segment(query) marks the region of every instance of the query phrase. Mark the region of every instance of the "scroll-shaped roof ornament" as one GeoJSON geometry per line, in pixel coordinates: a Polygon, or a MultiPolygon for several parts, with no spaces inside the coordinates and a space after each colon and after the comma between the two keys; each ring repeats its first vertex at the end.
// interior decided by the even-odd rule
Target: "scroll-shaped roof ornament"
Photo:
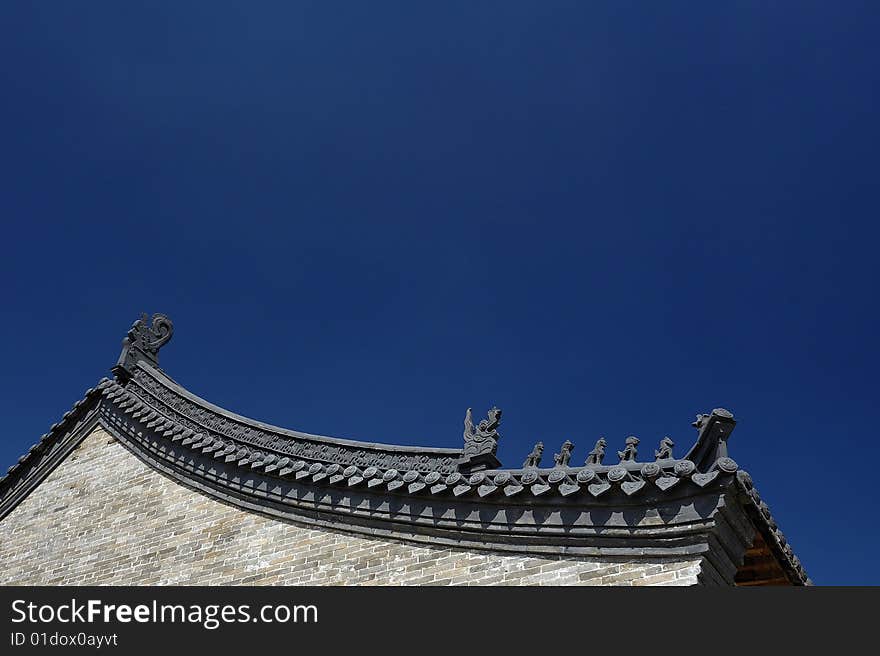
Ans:
{"type": "Polygon", "coordinates": [[[158,367],[158,352],[171,338],[173,334],[173,323],[165,314],[155,313],[150,322],[148,316],[145,312],[139,319],[134,322],[123,341],[123,349],[113,371],[117,376],[124,379],[130,371],[132,366],[140,360],[144,360],[153,365],[158,367]]]}

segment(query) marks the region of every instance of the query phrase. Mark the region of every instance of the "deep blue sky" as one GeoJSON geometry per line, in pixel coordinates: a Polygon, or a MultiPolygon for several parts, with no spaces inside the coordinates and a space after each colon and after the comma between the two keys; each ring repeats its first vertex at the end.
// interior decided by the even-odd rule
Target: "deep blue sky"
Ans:
{"type": "Polygon", "coordinates": [[[168,313],[177,330],[160,357],[167,372],[199,395],[248,416],[311,432],[390,442],[457,446],[465,408],[503,407],[501,459],[516,466],[539,438],[551,454],[568,438],[580,463],[601,434],[615,451],[633,433],[648,455],[667,433],[681,456],[693,441],[693,415],[723,405],[740,419],[730,454],[750,472],[812,578],[819,584],[879,583],[877,511],[878,282],[878,117],[880,8],[874,3],[541,2],[347,3],[2,3],[0,7],[0,215],[3,219],[0,402],[0,465],[9,466],[114,364],[124,332],[141,311],[168,313]]]}

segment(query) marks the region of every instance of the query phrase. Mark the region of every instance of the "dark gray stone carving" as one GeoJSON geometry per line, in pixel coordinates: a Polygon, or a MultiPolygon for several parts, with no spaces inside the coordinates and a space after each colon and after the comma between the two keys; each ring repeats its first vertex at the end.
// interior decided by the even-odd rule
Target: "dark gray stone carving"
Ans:
{"type": "Polygon", "coordinates": [[[166,315],[158,313],[153,315],[152,322],[148,321],[148,316],[145,312],[131,327],[123,341],[123,348],[113,372],[119,376],[131,370],[138,360],[145,360],[158,367],[158,350],[170,340],[173,334],[173,323],[166,315]]]}
{"type": "Polygon", "coordinates": [[[576,480],[581,483],[589,483],[594,480],[596,476],[595,472],[591,469],[581,469],[576,476],[576,480]]]}
{"type": "Polygon", "coordinates": [[[563,481],[566,477],[566,473],[560,469],[556,469],[547,476],[547,482],[553,484],[557,484],[563,481]]]}
{"type": "Polygon", "coordinates": [[[723,457],[718,459],[716,463],[717,468],[726,473],[735,473],[738,469],[738,464],[732,459],[728,457],[723,457]]]}
{"type": "Polygon", "coordinates": [[[523,468],[539,468],[544,448],[543,442],[538,441],[535,445],[523,464],[523,468]]]}
{"type": "Polygon", "coordinates": [[[673,451],[674,443],[668,436],[661,439],[659,450],[655,450],[655,458],[658,460],[669,459],[673,459],[673,451]]]}
{"type": "Polygon", "coordinates": [[[693,425],[698,431],[697,443],[689,451],[685,457],[703,468],[710,466],[718,459],[728,457],[727,441],[736,425],[736,421],[731,412],[722,408],[716,408],[711,413],[698,415],[693,425]]]}
{"type": "Polygon", "coordinates": [[[617,483],[623,481],[627,477],[628,473],[626,469],[622,467],[615,467],[608,471],[607,476],[609,481],[617,483]]]}
{"type": "Polygon", "coordinates": [[[566,440],[562,445],[559,453],[554,454],[554,463],[556,467],[567,467],[570,461],[571,455],[574,445],[570,440],[566,440]]]}
{"type": "Polygon", "coordinates": [[[689,477],[695,472],[696,468],[693,462],[688,460],[682,460],[675,463],[674,468],[674,473],[680,477],[689,477]]]}
{"type": "MultiPolygon", "coordinates": [[[[730,434],[730,430],[719,430],[716,453],[716,457],[721,458],[728,458],[727,440],[730,434]]],[[[732,413],[723,408],[717,408],[712,411],[712,415],[720,419],[725,422],[732,422],[734,418],[732,413]]]]}
{"type": "Polygon", "coordinates": [[[487,417],[474,427],[471,408],[467,409],[464,424],[464,447],[461,460],[459,462],[459,468],[466,473],[487,469],[497,468],[501,465],[496,456],[497,447],[500,436],[497,430],[501,420],[502,412],[499,408],[494,407],[487,412],[487,417]]]}
{"type": "Polygon", "coordinates": [[[498,440],[500,436],[497,430],[501,420],[502,412],[499,408],[494,407],[488,411],[487,418],[481,421],[478,426],[474,427],[471,408],[467,409],[464,425],[464,447],[463,456],[468,457],[496,453],[498,440]]]}
{"type": "Polygon", "coordinates": [[[587,465],[601,465],[604,459],[607,443],[604,438],[599,438],[596,443],[593,450],[589,453],[585,463],[587,465]]]}
{"type": "Polygon", "coordinates": [[[639,443],[639,439],[633,435],[626,438],[624,451],[618,451],[618,456],[621,462],[630,461],[635,461],[637,456],[637,446],[639,443]]]}

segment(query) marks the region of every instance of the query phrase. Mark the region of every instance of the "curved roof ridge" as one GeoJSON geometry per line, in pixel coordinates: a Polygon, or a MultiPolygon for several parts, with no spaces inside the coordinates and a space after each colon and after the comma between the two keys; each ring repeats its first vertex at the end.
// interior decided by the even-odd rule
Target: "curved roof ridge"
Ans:
{"type": "MultiPolygon", "coordinates": [[[[101,410],[109,419],[136,429],[139,434],[155,434],[181,447],[208,454],[214,459],[281,477],[352,487],[362,484],[377,491],[416,494],[442,495],[450,491],[454,497],[474,496],[487,499],[496,493],[511,502],[528,488],[527,497],[555,496],[572,497],[586,495],[598,498],[615,488],[629,498],[651,490],[654,494],[667,492],[686,480],[702,488],[724,478],[732,479],[739,466],[726,455],[713,460],[701,459],[701,466],[690,460],[667,457],[648,462],[637,462],[635,450],[619,453],[621,462],[603,465],[601,455],[595,462],[573,467],[559,461],[551,468],[529,466],[516,469],[493,468],[476,471],[462,470],[460,460],[450,456],[462,453],[457,450],[444,450],[446,457],[436,458],[437,452],[425,449],[414,452],[385,450],[384,446],[360,443],[323,443],[304,440],[288,432],[277,435],[262,424],[240,422],[234,415],[217,413],[210,404],[197,404],[179,385],[167,386],[154,373],[139,365],[127,382],[112,381],[101,389],[104,399],[101,410]]],[[[701,437],[714,433],[703,431],[701,437]]]]}
{"type": "Polygon", "coordinates": [[[164,314],[153,318],[152,328],[145,315],[128,332],[113,380],[103,379],[0,479],[0,518],[11,511],[98,423],[145,463],[186,485],[246,509],[306,523],[399,538],[483,548],[533,552],[623,556],[709,554],[711,540],[730,540],[734,550],[750,545],[755,535],[745,525],[753,523],[793,584],[808,584],[810,580],[748,476],[727,454],[727,441],[736,424],[731,412],[720,408],[696,418],[697,439],[684,458],[673,458],[671,439],[663,438],[651,461],[637,461],[638,438],[628,437],[616,463],[604,464],[606,441],[601,437],[583,465],[571,466],[572,442],[564,442],[551,467],[541,466],[543,444],[537,444],[521,467],[504,469],[495,457],[501,413],[496,407],[475,427],[470,410],[465,414],[464,449],[401,446],[328,437],[280,428],[230,412],[188,391],[158,368],[158,350],[171,337],[173,326],[164,314]]]}
{"type": "Polygon", "coordinates": [[[161,384],[189,400],[233,421],[248,425],[277,434],[294,438],[367,449],[378,449],[396,451],[435,453],[446,453],[453,455],[460,456],[462,449],[405,445],[360,440],[307,433],[303,431],[281,427],[236,413],[221,406],[212,403],[192,392],[159,369],[144,362],[138,362],[138,368],[154,378],[161,384]]]}

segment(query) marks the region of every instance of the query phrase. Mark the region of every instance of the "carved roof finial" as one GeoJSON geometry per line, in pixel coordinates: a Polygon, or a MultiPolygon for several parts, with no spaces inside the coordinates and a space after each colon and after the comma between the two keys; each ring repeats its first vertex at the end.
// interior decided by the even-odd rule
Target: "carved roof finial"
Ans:
{"type": "Polygon", "coordinates": [[[497,442],[500,436],[497,430],[501,420],[502,412],[499,408],[494,407],[487,412],[487,418],[480,421],[477,427],[473,426],[472,410],[468,407],[464,423],[464,456],[482,455],[490,453],[494,455],[497,449],[497,442]]]}
{"type": "Polygon", "coordinates": [[[134,322],[123,341],[123,349],[113,371],[118,377],[123,377],[138,360],[144,360],[158,367],[158,353],[161,347],[169,341],[173,334],[173,323],[166,315],[159,313],[154,314],[150,323],[148,317],[145,312],[139,319],[134,322]]]}
{"type": "Polygon", "coordinates": [[[480,421],[478,425],[474,427],[472,415],[472,410],[468,407],[464,421],[464,446],[461,465],[465,471],[476,471],[489,467],[497,467],[499,463],[496,457],[497,447],[500,436],[497,430],[501,420],[502,412],[500,408],[494,407],[487,412],[487,418],[480,421]]]}

